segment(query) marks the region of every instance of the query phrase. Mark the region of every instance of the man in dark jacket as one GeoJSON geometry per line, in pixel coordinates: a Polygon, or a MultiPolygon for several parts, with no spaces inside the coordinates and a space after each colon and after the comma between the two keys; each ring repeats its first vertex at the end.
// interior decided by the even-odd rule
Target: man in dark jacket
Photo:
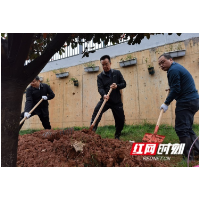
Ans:
{"type": "Polygon", "coordinates": [[[118,70],[111,69],[111,63],[110,56],[107,55],[100,57],[100,61],[103,68],[103,72],[100,73],[97,77],[98,92],[100,93],[101,97],[101,98],[94,110],[91,121],[91,125],[92,124],[105,98],[107,101],[95,125],[93,129],[95,132],[101,119],[103,113],[109,109],[111,109],[115,120],[115,125],[116,129],[115,136],[116,139],[119,139],[121,132],[123,128],[125,119],[122,101],[121,100],[121,95],[120,90],[126,87],[126,83],[120,71],[118,70]],[[109,97],[107,94],[108,92],[110,88],[114,88],[113,89],[111,93],[109,97]]]}
{"type": "MultiPolygon", "coordinates": [[[[20,120],[20,121],[25,117],[29,118],[35,115],[38,115],[42,124],[45,130],[46,129],[51,129],[51,126],[49,121],[48,100],[54,99],[55,95],[51,89],[47,84],[41,83],[40,82],[38,75],[31,83],[31,86],[27,88],[26,93],[26,98],[25,109],[23,113],[21,113],[20,120]],[[31,114],[27,113],[31,111],[31,110],[43,97],[43,100],[34,111],[31,114]]],[[[23,125],[24,124],[23,122],[20,126],[20,130],[23,125]]]]}
{"type": "Polygon", "coordinates": [[[195,133],[192,129],[194,118],[195,113],[199,110],[199,95],[196,89],[194,81],[189,71],[179,64],[173,61],[171,56],[168,54],[164,54],[159,57],[158,63],[163,71],[167,71],[167,75],[168,81],[170,88],[170,92],[164,103],[162,104],[160,109],[162,109],[166,112],[170,103],[175,99],[176,101],[176,107],[175,112],[176,116],[175,123],[175,130],[178,136],[181,143],[185,143],[185,147],[184,152],[185,157],[188,157],[189,151],[192,144],[196,139],[193,150],[190,156],[190,160],[194,159],[193,158],[192,154],[197,155],[199,154],[199,141],[195,133]]]}

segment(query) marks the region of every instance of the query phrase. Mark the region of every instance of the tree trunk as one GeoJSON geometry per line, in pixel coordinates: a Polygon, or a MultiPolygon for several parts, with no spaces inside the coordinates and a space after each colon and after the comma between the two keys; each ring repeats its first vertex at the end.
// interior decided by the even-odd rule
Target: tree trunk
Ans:
{"type": "Polygon", "coordinates": [[[25,87],[23,86],[18,85],[17,81],[9,80],[6,81],[4,80],[1,85],[1,165],[2,167],[6,167],[10,166],[12,167],[16,166],[17,158],[18,137],[19,133],[19,124],[21,109],[22,100],[23,92],[25,87]]]}
{"type": "Polygon", "coordinates": [[[46,50],[43,54],[33,61],[26,66],[24,66],[25,59],[27,58],[33,35],[34,34],[19,34],[17,35],[11,34],[10,39],[15,42],[7,44],[6,40],[1,40],[1,92],[1,166],[4,167],[12,166],[16,166],[17,158],[18,137],[19,133],[19,127],[21,108],[23,93],[28,84],[33,80],[44,67],[48,62],[51,57],[59,50],[64,43],[67,38],[68,34],[57,34],[53,40],[48,46],[46,50]]]}

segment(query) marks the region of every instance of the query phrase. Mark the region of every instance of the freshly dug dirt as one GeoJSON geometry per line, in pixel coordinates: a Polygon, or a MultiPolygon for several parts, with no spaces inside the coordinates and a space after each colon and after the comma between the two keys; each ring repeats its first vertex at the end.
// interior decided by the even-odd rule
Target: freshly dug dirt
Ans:
{"type": "Polygon", "coordinates": [[[166,162],[158,161],[149,161],[143,160],[143,156],[131,156],[130,153],[132,145],[129,141],[122,141],[114,139],[103,139],[98,135],[91,131],[85,129],[81,131],[75,131],[70,134],[62,134],[61,132],[54,130],[45,130],[33,133],[34,134],[27,134],[19,137],[18,146],[18,151],[17,166],[20,167],[76,167],[87,167],[85,166],[94,167],[149,167],[153,166],[156,167],[160,167],[167,166],[166,162]],[[51,132],[51,134],[47,134],[47,132],[51,132]]]}

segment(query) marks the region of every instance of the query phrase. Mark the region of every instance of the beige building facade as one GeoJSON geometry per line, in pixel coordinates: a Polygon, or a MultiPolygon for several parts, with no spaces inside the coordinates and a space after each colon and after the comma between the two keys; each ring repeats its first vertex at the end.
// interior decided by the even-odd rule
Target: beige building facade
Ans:
{"type": "MultiPolygon", "coordinates": [[[[174,58],[174,61],[184,66],[192,75],[196,85],[197,90],[199,91],[199,42],[198,38],[192,38],[187,40],[164,45],[156,47],[133,52],[123,55],[119,55],[111,58],[111,68],[120,70],[127,84],[126,88],[121,91],[125,115],[125,123],[130,125],[135,124],[140,124],[144,122],[154,123],[155,124],[158,118],[160,105],[164,102],[166,94],[165,90],[168,86],[167,73],[161,70],[158,64],[158,57],[165,52],[173,51],[179,49],[185,49],[186,53],[185,56],[174,58]],[[119,64],[121,58],[126,58],[127,54],[137,58],[137,64],[122,68],[119,64]],[[154,66],[155,75],[150,75],[148,72],[148,65],[154,66]]],[[[55,98],[49,101],[50,120],[52,128],[62,128],[78,126],[89,126],[92,114],[95,107],[100,98],[100,96],[97,90],[97,75],[103,71],[99,60],[95,60],[95,65],[99,67],[100,71],[89,73],[84,71],[84,64],[79,64],[65,68],[62,70],[69,72],[69,76],[65,78],[57,78],[53,70],[39,73],[39,76],[43,77],[44,83],[48,80],[51,88],[55,94],[55,98]],[[76,78],[79,84],[77,88],[70,80],[72,77],[76,78]]],[[[169,107],[167,112],[163,114],[161,124],[174,125],[175,117],[175,107],[176,101],[174,100],[169,107]]],[[[43,128],[38,116],[34,116],[26,121],[22,129],[43,129],[43,128]]],[[[114,119],[111,111],[109,109],[103,116],[99,126],[110,125],[114,125],[114,119]]],[[[199,124],[199,112],[195,114],[194,122],[199,124]]],[[[26,99],[24,94],[22,105],[22,111],[23,111],[26,99]]]]}

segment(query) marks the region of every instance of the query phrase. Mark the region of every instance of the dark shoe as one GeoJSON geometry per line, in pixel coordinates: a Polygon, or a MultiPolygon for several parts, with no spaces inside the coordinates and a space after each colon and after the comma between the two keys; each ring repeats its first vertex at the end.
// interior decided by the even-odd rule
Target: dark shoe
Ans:
{"type": "Polygon", "coordinates": [[[115,140],[116,139],[120,140],[120,138],[115,136],[115,140]]]}
{"type": "Polygon", "coordinates": [[[117,132],[115,134],[115,139],[121,140],[120,139],[120,137],[121,133],[117,132]]]}
{"type": "MultiPolygon", "coordinates": [[[[190,148],[192,144],[192,141],[190,137],[181,137],[179,138],[180,142],[181,143],[185,143],[185,147],[183,153],[186,159],[188,159],[188,156],[190,148]]],[[[189,160],[191,161],[194,160],[193,155],[193,150],[192,148],[189,156],[189,160]]]]}
{"type": "Polygon", "coordinates": [[[94,126],[93,128],[93,132],[96,132],[97,129],[98,128],[94,126]]]}

